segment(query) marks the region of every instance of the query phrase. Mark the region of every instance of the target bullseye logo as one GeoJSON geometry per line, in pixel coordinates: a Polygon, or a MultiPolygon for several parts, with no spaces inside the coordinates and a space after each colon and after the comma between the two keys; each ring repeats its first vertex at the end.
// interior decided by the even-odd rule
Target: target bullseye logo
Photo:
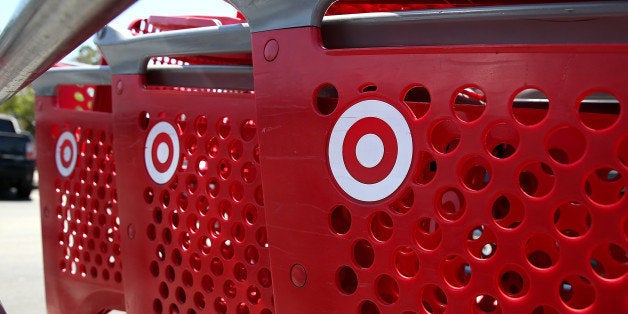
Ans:
{"type": "Polygon", "coordinates": [[[381,200],[392,194],[403,182],[410,168],[413,150],[410,129],[404,117],[398,110],[388,103],[377,100],[366,100],[357,103],[346,110],[338,119],[331,132],[328,149],[329,164],[333,175],[340,187],[348,194],[355,199],[368,202],[372,202],[381,200]]]}
{"type": "Polygon", "coordinates": [[[77,150],[77,143],[75,138],[73,134],[67,131],[63,132],[57,141],[55,151],[55,161],[57,168],[59,172],[62,176],[67,177],[72,173],[76,165],[78,153],[77,150]]]}
{"type": "Polygon", "coordinates": [[[174,127],[170,124],[162,121],[158,123],[150,130],[145,143],[145,149],[144,153],[146,169],[152,180],[159,184],[163,184],[167,182],[171,179],[175,172],[179,162],[179,158],[180,150],[178,137],[174,127]]]}

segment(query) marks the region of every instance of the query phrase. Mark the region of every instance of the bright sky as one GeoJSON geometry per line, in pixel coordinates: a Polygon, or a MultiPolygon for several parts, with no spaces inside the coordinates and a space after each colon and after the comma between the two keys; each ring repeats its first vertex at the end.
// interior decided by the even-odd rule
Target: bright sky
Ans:
{"type": "MultiPolygon", "coordinates": [[[[136,3],[116,18],[110,24],[120,29],[124,29],[134,20],[140,18],[148,17],[152,15],[172,16],[179,15],[201,15],[224,16],[235,17],[235,9],[229,4],[222,0],[179,0],[175,1],[169,0],[138,0],[136,3]]],[[[0,30],[3,30],[8,23],[18,7],[20,3],[24,4],[28,0],[0,0],[0,30]]],[[[90,38],[87,43],[92,43],[90,38]]],[[[85,0],[89,2],[95,0],[85,0]]]]}

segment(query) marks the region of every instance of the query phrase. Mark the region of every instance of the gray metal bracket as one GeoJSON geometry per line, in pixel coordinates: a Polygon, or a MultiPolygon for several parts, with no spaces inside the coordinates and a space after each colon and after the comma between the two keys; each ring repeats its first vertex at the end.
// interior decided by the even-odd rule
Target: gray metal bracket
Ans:
{"type": "Polygon", "coordinates": [[[218,89],[249,91],[254,89],[253,78],[253,67],[249,66],[231,66],[209,65],[186,65],[182,66],[162,65],[157,66],[149,66],[147,70],[146,77],[147,84],[158,86],[174,86],[195,88],[218,89]]]}
{"type": "Polygon", "coordinates": [[[597,2],[567,3],[535,5],[511,5],[398,12],[357,14],[324,17],[322,25],[323,46],[330,49],[348,48],[415,46],[463,45],[480,44],[489,45],[512,44],[585,44],[628,43],[628,1],[601,1],[597,2]]]}
{"type": "Polygon", "coordinates": [[[108,66],[93,66],[85,65],[85,66],[54,68],[46,72],[33,82],[32,85],[37,96],[56,96],[57,86],[62,85],[76,84],[99,85],[110,85],[111,79],[111,74],[108,66]]]}
{"type": "MultiPolygon", "coordinates": [[[[172,65],[152,65],[147,67],[146,78],[148,85],[165,86],[177,86],[195,88],[238,90],[253,90],[253,68],[249,66],[231,66],[197,65],[180,66],[172,65]]],[[[79,84],[94,85],[111,85],[111,74],[108,66],[95,66],[85,65],[73,67],[54,68],[46,72],[31,84],[37,96],[55,96],[59,85],[79,84]]]]}
{"type": "Polygon", "coordinates": [[[574,3],[490,6],[436,10],[428,10],[382,13],[358,14],[324,17],[324,13],[335,0],[228,0],[246,16],[252,32],[309,26],[322,27],[326,48],[354,48],[376,46],[439,45],[474,44],[500,44],[519,43],[523,44],[546,43],[586,43],[627,42],[620,34],[625,33],[622,21],[628,11],[628,1],[597,1],[574,3]],[[569,28],[577,28],[576,32],[569,28]]]}
{"type": "Polygon", "coordinates": [[[332,3],[338,0],[228,0],[239,10],[244,14],[248,21],[252,32],[258,32],[270,30],[310,26],[319,27],[326,11],[332,3]]]}
{"type": "Polygon", "coordinates": [[[146,74],[148,60],[155,56],[167,56],[171,57],[185,55],[189,56],[205,54],[234,54],[251,52],[251,35],[247,24],[234,24],[232,25],[206,27],[163,32],[133,37],[130,33],[126,34],[111,27],[107,26],[99,32],[95,42],[105,57],[110,66],[112,74],[146,74]]]}

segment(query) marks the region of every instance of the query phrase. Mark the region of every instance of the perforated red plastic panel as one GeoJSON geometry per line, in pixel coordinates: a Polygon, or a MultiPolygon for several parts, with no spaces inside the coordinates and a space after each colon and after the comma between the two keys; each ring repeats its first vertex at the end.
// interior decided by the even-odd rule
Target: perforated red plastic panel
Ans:
{"type": "Polygon", "coordinates": [[[256,93],[260,130],[261,158],[276,308],[279,313],[452,313],[485,312],[503,313],[628,312],[628,263],[628,200],[625,194],[628,174],[627,73],[616,70],[628,67],[628,46],[592,46],[414,47],[322,50],[319,31],[313,27],[253,33],[256,93]]]}
{"type": "Polygon", "coordinates": [[[259,161],[258,132],[253,94],[249,92],[214,93],[182,88],[145,88],[142,76],[114,76],[113,81],[120,87],[114,96],[116,149],[123,150],[117,157],[121,160],[118,177],[120,204],[128,210],[121,213],[124,233],[122,238],[125,263],[125,290],[133,292],[127,300],[128,311],[134,313],[154,312],[159,313],[270,313],[274,311],[272,285],[259,161]]]}
{"type": "Polygon", "coordinates": [[[40,177],[39,186],[41,203],[43,243],[47,306],[49,313],[91,313],[115,309],[124,310],[124,298],[122,288],[122,272],[116,180],[116,171],[113,154],[112,113],[78,111],[62,109],[56,97],[38,96],[36,100],[36,119],[38,155],[37,164],[40,177]]]}
{"type": "Polygon", "coordinates": [[[93,110],[93,102],[95,90],[95,86],[91,85],[63,85],[58,88],[58,98],[62,100],[58,103],[65,109],[84,110],[93,110]]]}

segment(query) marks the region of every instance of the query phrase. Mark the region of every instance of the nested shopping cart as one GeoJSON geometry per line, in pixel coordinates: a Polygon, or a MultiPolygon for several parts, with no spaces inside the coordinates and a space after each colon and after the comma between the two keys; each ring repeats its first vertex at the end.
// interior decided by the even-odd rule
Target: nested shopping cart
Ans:
{"type": "Polygon", "coordinates": [[[39,183],[43,240],[44,268],[48,311],[66,313],[74,311],[97,312],[103,309],[124,309],[124,302],[119,229],[120,225],[116,183],[116,173],[113,149],[113,121],[111,112],[99,110],[110,106],[110,75],[107,67],[94,66],[90,67],[61,67],[47,73],[35,83],[37,146],[41,151],[37,160],[38,169],[41,179],[39,183]]]}
{"type": "Polygon", "coordinates": [[[180,313],[211,312],[274,313],[272,284],[259,156],[257,117],[254,94],[249,30],[240,23],[199,29],[183,30],[131,37],[107,28],[100,33],[98,43],[112,70],[116,159],[128,161],[118,165],[119,198],[123,223],[122,252],[134,252],[124,256],[125,291],[133,291],[133,298],[127,299],[127,311],[140,313],[146,311],[180,313]]]}
{"type": "MultiPolygon", "coordinates": [[[[112,113],[100,121],[112,125],[120,257],[125,310],[130,313],[469,313],[599,313],[628,311],[628,216],[626,194],[628,159],[628,130],[625,126],[628,76],[619,70],[628,64],[627,25],[628,5],[620,2],[596,2],[487,6],[475,1],[454,9],[448,2],[390,1],[383,4],[364,1],[233,1],[249,22],[134,36],[108,28],[99,33],[98,43],[111,68],[112,113]],[[364,13],[392,9],[403,12],[364,13]]],[[[72,274],[72,256],[63,265],[72,274]]]]}
{"type": "Polygon", "coordinates": [[[627,7],[618,3],[593,3],[489,7],[341,16],[321,19],[329,1],[310,1],[307,11],[298,3],[270,1],[267,7],[236,0],[251,25],[258,124],[260,128],[261,164],[276,310],[281,313],[317,313],[514,312],[537,313],[626,311],[628,281],[626,187],[626,85],[628,78],[620,70],[628,61],[623,22],[627,7]],[[270,12],[295,19],[285,20],[268,19],[270,12]]]}

